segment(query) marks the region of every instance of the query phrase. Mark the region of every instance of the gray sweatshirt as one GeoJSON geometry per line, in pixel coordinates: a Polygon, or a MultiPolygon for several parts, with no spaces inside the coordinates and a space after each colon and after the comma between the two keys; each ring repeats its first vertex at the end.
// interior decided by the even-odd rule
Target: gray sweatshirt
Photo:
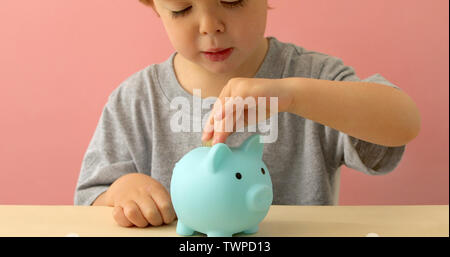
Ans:
{"type": "MultiPolygon", "coordinates": [[[[172,171],[176,162],[188,152],[201,145],[201,131],[195,124],[203,125],[217,97],[202,98],[196,95],[191,95],[179,84],[174,71],[173,61],[175,52],[165,62],[148,66],[124,80],[110,95],[83,159],[74,197],[74,205],[89,205],[117,179],[123,175],[130,173],[141,173],[149,175],[160,182],[170,193],[170,184],[172,171]],[[173,117],[180,114],[182,110],[191,129],[187,131],[173,131],[170,124],[173,117]],[[190,110],[171,108],[176,97],[186,98],[185,103],[189,103],[190,110]],[[199,112],[194,110],[194,103],[202,100],[203,109],[199,112]]],[[[288,112],[281,112],[277,114],[278,132],[276,142],[264,144],[263,160],[269,169],[273,185],[273,204],[282,205],[329,205],[338,203],[340,168],[341,164],[369,175],[382,175],[393,171],[400,162],[406,146],[396,147],[387,147],[363,141],[331,128],[288,112]]],[[[353,68],[344,65],[341,59],[288,43],[281,42],[273,37],[269,37],[270,41],[268,52],[255,77],[275,79],[290,77],[301,77],[325,80],[346,81],[361,81],[356,75],[353,68]]],[[[261,131],[258,126],[255,131],[247,128],[244,132],[231,133],[226,142],[231,147],[237,147],[252,134],[268,135],[267,130],[261,131]]],[[[386,80],[378,73],[362,81],[380,83],[400,89],[386,80]]]]}

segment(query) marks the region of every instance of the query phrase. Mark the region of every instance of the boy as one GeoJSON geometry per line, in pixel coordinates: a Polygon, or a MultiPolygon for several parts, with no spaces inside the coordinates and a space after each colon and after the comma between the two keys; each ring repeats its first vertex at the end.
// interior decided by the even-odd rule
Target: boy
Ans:
{"type": "Polygon", "coordinates": [[[170,182],[172,169],[177,160],[204,141],[213,140],[212,144],[225,142],[232,147],[238,146],[253,133],[248,132],[234,133],[223,129],[227,120],[226,101],[238,97],[246,98],[275,97],[278,101],[278,109],[275,114],[272,109],[259,104],[255,108],[264,108],[267,115],[258,122],[270,117],[277,117],[277,138],[273,143],[265,144],[263,159],[271,173],[274,196],[273,204],[308,205],[336,204],[340,166],[344,165],[371,175],[385,174],[393,170],[400,161],[407,143],[416,137],[420,128],[420,118],[416,105],[405,93],[378,74],[361,81],[352,68],[344,65],[340,59],[277,40],[273,37],[264,38],[267,14],[267,0],[139,0],[152,7],[161,20],[176,51],[165,63],[151,65],[128,78],[111,94],[101,116],[98,126],[85,155],[75,194],[75,204],[112,206],[114,218],[119,225],[144,227],[171,223],[176,217],[170,199],[170,182]],[[175,99],[182,97],[189,107],[200,100],[214,106],[207,119],[197,112],[184,109],[180,111],[189,117],[189,124],[205,124],[202,132],[174,133],[171,121],[178,110],[170,108],[175,99]],[[194,92],[202,92],[200,97],[194,92]]]}

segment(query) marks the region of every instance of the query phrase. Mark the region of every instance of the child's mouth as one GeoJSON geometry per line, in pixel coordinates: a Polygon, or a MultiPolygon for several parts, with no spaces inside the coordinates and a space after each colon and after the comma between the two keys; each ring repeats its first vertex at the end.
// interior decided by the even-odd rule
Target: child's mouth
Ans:
{"type": "Polygon", "coordinates": [[[228,48],[218,52],[202,52],[202,53],[205,57],[211,61],[216,62],[220,62],[226,60],[232,54],[233,50],[233,48],[228,48]]]}

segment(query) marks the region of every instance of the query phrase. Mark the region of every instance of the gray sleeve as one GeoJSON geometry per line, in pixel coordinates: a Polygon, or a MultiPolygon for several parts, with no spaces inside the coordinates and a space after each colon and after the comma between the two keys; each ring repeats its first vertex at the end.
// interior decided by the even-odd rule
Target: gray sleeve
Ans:
{"type": "MultiPolygon", "coordinates": [[[[355,170],[363,172],[369,175],[381,175],[386,174],[394,170],[400,162],[407,145],[396,147],[390,147],[367,142],[353,137],[339,131],[336,153],[338,157],[337,167],[344,165],[355,170]]],[[[373,75],[363,80],[361,80],[357,77],[353,68],[343,64],[342,60],[334,57],[331,57],[326,59],[322,67],[321,74],[321,79],[340,81],[362,81],[383,84],[401,90],[399,87],[391,83],[379,74],[373,75]]]]}
{"type": "Polygon", "coordinates": [[[76,187],[74,197],[74,205],[91,205],[100,194],[107,190],[110,185],[118,178],[128,173],[136,172],[136,168],[128,146],[125,130],[129,129],[124,121],[123,116],[124,111],[122,107],[121,99],[117,97],[116,90],[109,98],[107,104],[105,105],[96,129],[85,154],[83,159],[80,173],[76,187]]]}

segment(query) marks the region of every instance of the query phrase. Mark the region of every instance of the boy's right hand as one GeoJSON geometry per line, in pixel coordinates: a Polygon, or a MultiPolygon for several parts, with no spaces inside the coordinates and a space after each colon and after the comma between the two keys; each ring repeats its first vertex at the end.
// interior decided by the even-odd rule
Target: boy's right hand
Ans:
{"type": "Polygon", "coordinates": [[[134,225],[140,227],[146,227],[149,225],[158,226],[164,223],[169,224],[176,219],[176,214],[173,207],[169,193],[158,181],[147,175],[138,173],[131,173],[123,176],[116,180],[105,193],[105,198],[108,204],[114,206],[113,212],[113,216],[115,220],[120,226],[129,227],[134,225]]]}

